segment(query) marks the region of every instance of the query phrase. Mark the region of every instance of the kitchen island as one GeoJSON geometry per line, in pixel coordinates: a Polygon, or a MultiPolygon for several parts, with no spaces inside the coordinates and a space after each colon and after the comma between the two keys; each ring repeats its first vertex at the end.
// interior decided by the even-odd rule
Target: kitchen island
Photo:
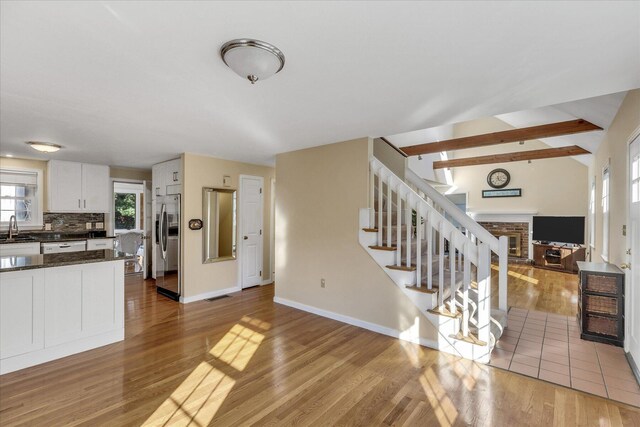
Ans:
{"type": "Polygon", "coordinates": [[[124,340],[124,261],[133,257],[113,250],[98,250],[81,252],[8,256],[0,257],[0,375],[119,341],[124,340]]]}

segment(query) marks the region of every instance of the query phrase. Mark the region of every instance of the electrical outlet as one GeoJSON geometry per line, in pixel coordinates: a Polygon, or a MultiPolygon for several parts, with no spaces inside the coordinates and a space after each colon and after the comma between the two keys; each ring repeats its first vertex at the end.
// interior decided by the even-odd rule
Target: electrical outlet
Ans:
{"type": "Polygon", "coordinates": [[[95,228],[98,229],[103,229],[104,227],[104,223],[102,222],[96,222],[95,224],[95,228]]]}
{"type": "Polygon", "coordinates": [[[321,283],[321,288],[325,288],[326,284],[325,279],[323,278],[321,278],[320,285],[321,283]]]}
{"type": "Polygon", "coordinates": [[[90,222],[88,222],[85,224],[86,228],[87,229],[92,229],[92,223],[90,222]]]}
{"type": "Polygon", "coordinates": [[[44,227],[45,231],[49,231],[52,230],[52,226],[51,223],[46,223],[44,227]]]}

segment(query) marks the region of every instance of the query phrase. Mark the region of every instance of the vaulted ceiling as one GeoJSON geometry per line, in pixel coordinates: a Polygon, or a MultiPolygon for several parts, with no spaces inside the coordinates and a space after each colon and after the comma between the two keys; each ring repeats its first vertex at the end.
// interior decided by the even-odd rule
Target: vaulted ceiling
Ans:
{"type": "Polygon", "coordinates": [[[515,125],[530,119],[507,114],[640,88],[640,3],[636,2],[419,2],[79,2],[0,2],[0,154],[35,157],[23,141],[44,140],[62,144],[66,149],[50,157],[123,166],[147,167],[185,151],[271,165],[277,153],[364,136],[391,135],[498,114],[515,125]],[[218,50],[225,41],[243,36],[269,41],[285,52],[287,64],[280,74],[252,86],[235,75],[220,60],[218,50]]]}

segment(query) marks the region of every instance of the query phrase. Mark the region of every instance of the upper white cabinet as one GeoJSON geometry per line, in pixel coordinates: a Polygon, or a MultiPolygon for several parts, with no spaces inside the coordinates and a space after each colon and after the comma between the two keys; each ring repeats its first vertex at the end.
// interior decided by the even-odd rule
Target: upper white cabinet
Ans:
{"type": "Polygon", "coordinates": [[[48,180],[47,184],[49,197],[48,204],[48,210],[54,212],[110,212],[111,191],[109,187],[110,179],[108,166],[52,160],[48,162],[48,180]]]}
{"type": "Polygon", "coordinates": [[[169,194],[178,194],[182,192],[182,175],[181,158],[154,165],[152,170],[153,190],[154,196],[163,196],[169,194]]]}

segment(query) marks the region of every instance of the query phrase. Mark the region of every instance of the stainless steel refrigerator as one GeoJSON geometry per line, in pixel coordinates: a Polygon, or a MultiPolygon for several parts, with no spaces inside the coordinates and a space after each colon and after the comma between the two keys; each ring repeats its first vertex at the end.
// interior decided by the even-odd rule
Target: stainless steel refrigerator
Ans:
{"type": "Polygon", "coordinates": [[[156,256],[156,263],[155,268],[157,292],[177,301],[178,301],[182,291],[181,280],[180,251],[181,231],[180,227],[181,195],[176,195],[158,196],[156,202],[156,240],[155,244],[156,256]]]}

